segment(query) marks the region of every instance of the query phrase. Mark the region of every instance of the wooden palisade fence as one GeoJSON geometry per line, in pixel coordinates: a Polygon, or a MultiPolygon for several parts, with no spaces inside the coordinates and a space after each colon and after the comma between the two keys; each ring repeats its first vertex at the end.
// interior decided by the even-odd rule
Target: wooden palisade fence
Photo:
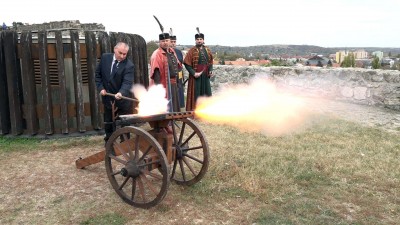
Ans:
{"type": "Polygon", "coordinates": [[[97,91],[95,83],[95,73],[96,65],[102,53],[111,52],[118,41],[124,41],[129,44],[130,50],[127,57],[135,64],[134,82],[142,84],[147,87],[149,82],[148,73],[146,42],[140,35],[98,31],[85,31],[83,38],[79,36],[78,30],[43,30],[38,32],[24,31],[19,34],[14,31],[1,31],[0,36],[0,135],[49,135],[62,134],[66,135],[77,134],[86,134],[90,132],[102,132],[103,126],[101,97],[97,91]]]}

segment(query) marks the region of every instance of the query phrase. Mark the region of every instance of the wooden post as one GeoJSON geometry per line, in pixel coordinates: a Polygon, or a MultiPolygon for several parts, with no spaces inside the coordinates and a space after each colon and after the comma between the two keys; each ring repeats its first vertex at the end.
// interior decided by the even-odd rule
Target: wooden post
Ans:
{"type": "Polygon", "coordinates": [[[86,130],[85,126],[84,103],[82,85],[81,59],[80,51],[80,47],[79,36],[78,31],[74,30],[70,30],[71,45],[72,53],[73,76],[75,92],[76,116],[77,123],[77,127],[79,132],[85,132],[86,130]]]}
{"type": "Polygon", "coordinates": [[[102,123],[99,103],[101,102],[99,93],[98,93],[95,81],[95,73],[97,61],[97,50],[96,37],[93,31],[85,31],[85,38],[87,54],[87,67],[88,71],[89,93],[89,99],[90,105],[91,121],[92,127],[97,130],[102,129],[102,123]]]}
{"type": "Polygon", "coordinates": [[[20,66],[19,62],[17,59],[17,48],[18,36],[15,31],[2,31],[5,32],[3,45],[6,68],[7,83],[8,91],[8,97],[10,117],[11,129],[11,133],[14,135],[20,135],[23,131],[23,122],[21,104],[22,93],[21,95],[20,66]]]}
{"type": "Polygon", "coordinates": [[[27,127],[27,131],[30,135],[34,135],[38,133],[39,127],[36,108],[37,103],[37,99],[35,79],[32,57],[31,49],[32,45],[32,33],[29,31],[23,31],[20,38],[20,43],[22,51],[21,52],[21,58],[20,56],[22,71],[21,75],[22,77],[22,87],[24,99],[24,113],[27,127]]]}
{"type": "Polygon", "coordinates": [[[137,62],[139,61],[139,54],[137,50],[137,41],[136,41],[134,36],[133,35],[129,35],[131,46],[130,52],[132,52],[132,57],[130,58],[134,65],[135,65],[134,78],[134,82],[135,84],[142,83],[140,77],[140,70],[141,72],[140,66],[137,62]]]}
{"type": "Polygon", "coordinates": [[[98,37],[98,41],[100,45],[101,55],[104,53],[108,53],[112,52],[111,49],[110,39],[107,33],[105,32],[99,32],[98,37]]]}
{"type": "Polygon", "coordinates": [[[48,54],[47,35],[47,31],[43,30],[38,32],[39,56],[40,67],[42,86],[42,101],[44,112],[44,130],[45,134],[53,134],[54,132],[53,107],[51,92],[51,87],[49,71],[48,62],[48,54]]]}
{"type": "Polygon", "coordinates": [[[10,131],[10,126],[11,126],[10,122],[9,103],[8,98],[7,77],[6,70],[5,57],[3,49],[4,49],[3,44],[4,43],[3,39],[5,35],[5,31],[0,31],[0,96],[4,96],[0,99],[0,133],[1,135],[8,134],[10,131]]]}
{"type": "Polygon", "coordinates": [[[114,32],[110,32],[109,35],[110,42],[111,48],[111,52],[113,52],[113,50],[117,42],[118,34],[119,33],[114,32]]]}
{"type": "Polygon", "coordinates": [[[147,58],[147,48],[145,40],[140,36],[135,34],[131,34],[130,36],[132,40],[132,51],[134,55],[133,58],[133,62],[135,65],[135,83],[139,83],[144,85],[146,87],[150,86],[149,85],[148,65],[147,58]]]}
{"type": "Polygon", "coordinates": [[[59,90],[60,94],[59,98],[60,110],[60,119],[61,131],[64,135],[65,134],[69,133],[68,118],[68,113],[67,94],[65,70],[64,57],[64,48],[62,38],[62,31],[59,30],[55,32],[56,55],[57,61],[58,74],[59,82],[59,90]]]}
{"type": "Polygon", "coordinates": [[[147,44],[145,40],[142,36],[136,35],[135,36],[139,43],[139,58],[140,62],[139,64],[141,69],[140,74],[142,78],[142,84],[147,88],[149,85],[149,73],[148,69],[147,50],[147,44]]]}

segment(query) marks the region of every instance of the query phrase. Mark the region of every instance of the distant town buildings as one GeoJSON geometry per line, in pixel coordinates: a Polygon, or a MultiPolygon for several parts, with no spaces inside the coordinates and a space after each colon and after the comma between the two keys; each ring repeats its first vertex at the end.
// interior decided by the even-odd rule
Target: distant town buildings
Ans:
{"type": "Polygon", "coordinates": [[[322,57],[318,55],[315,55],[306,61],[306,65],[309,66],[316,66],[321,67],[328,66],[332,66],[332,62],[329,58],[325,57],[322,57]]]}
{"type": "Polygon", "coordinates": [[[353,51],[341,50],[343,51],[336,52],[336,62],[340,64],[342,61],[343,63],[344,58],[350,54],[351,53],[352,53],[355,59],[367,59],[369,57],[367,52],[364,50],[357,50],[353,51]]]}

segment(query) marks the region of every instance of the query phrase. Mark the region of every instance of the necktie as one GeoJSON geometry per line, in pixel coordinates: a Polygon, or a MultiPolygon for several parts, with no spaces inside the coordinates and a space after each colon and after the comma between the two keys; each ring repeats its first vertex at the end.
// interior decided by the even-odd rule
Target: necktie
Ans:
{"type": "Polygon", "coordinates": [[[117,69],[117,66],[118,62],[119,61],[115,60],[112,67],[111,74],[111,75],[115,73],[117,69]]]}

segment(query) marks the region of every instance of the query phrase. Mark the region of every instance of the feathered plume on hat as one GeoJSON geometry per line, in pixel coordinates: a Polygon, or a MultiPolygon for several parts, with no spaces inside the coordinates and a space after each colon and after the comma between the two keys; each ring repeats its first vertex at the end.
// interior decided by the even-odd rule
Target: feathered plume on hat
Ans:
{"type": "Polygon", "coordinates": [[[204,34],[202,33],[200,33],[199,27],[196,27],[197,33],[195,36],[195,39],[200,38],[204,39],[204,34]]]}
{"type": "Polygon", "coordinates": [[[156,20],[160,27],[161,33],[159,36],[159,40],[169,39],[170,38],[168,33],[164,33],[164,28],[158,19],[154,14],[153,16],[156,20]]]}
{"type": "Polygon", "coordinates": [[[170,29],[169,33],[170,37],[171,40],[176,40],[176,37],[173,33],[173,31],[171,27],[170,29]]]}

